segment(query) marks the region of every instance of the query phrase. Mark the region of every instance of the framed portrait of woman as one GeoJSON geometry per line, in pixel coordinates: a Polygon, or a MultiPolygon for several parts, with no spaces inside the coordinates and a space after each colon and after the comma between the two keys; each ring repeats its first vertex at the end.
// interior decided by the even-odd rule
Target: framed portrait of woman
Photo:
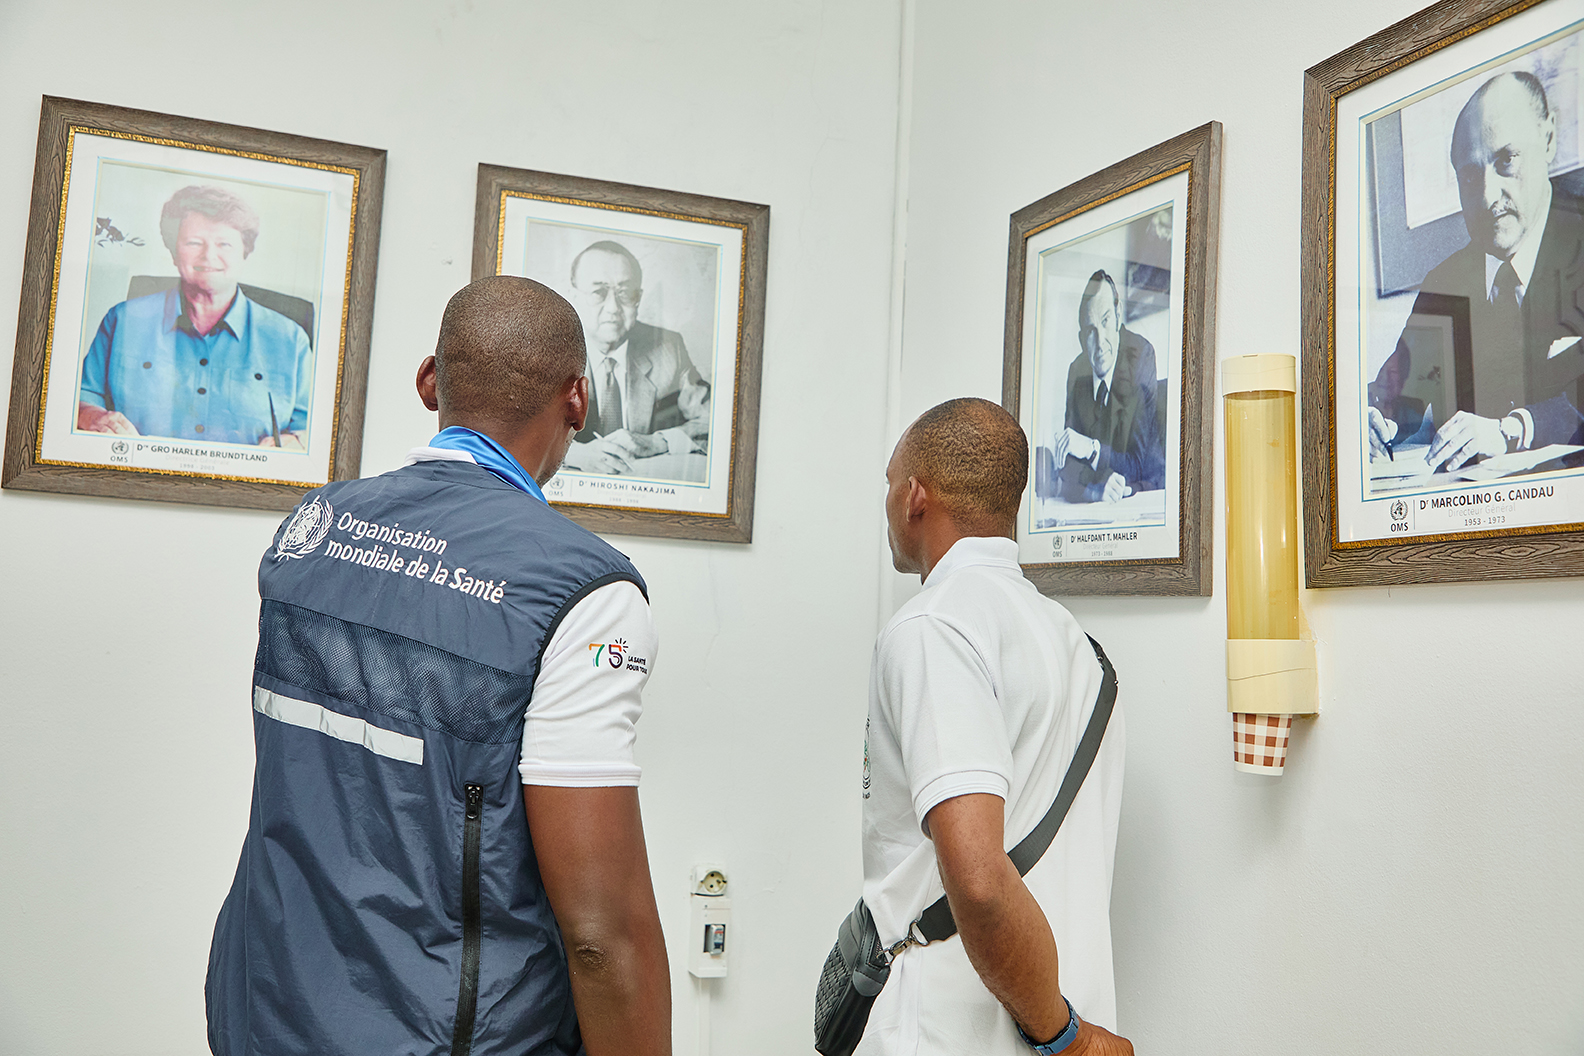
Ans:
{"type": "Polygon", "coordinates": [[[384,160],[384,151],[117,107],[48,97],[43,100],[4,464],[4,487],[259,508],[289,508],[308,489],[358,472],[384,160]]]}

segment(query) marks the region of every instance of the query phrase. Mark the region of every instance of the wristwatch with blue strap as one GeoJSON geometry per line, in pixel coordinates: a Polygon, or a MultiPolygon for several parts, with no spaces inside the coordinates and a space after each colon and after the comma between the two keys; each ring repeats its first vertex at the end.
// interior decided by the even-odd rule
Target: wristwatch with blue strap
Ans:
{"type": "Polygon", "coordinates": [[[1039,1056],[1055,1056],[1068,1048],[1077,1037],[1080,1021],[1069,1000],[1064,995],[1063,999],[1069,1011],[1069,1022],[1062,1032],[1048,1042],[1040,1043],[1033,1040],[1018,1026],[1018,1034],[1033,1050],[1039,1056]]]}

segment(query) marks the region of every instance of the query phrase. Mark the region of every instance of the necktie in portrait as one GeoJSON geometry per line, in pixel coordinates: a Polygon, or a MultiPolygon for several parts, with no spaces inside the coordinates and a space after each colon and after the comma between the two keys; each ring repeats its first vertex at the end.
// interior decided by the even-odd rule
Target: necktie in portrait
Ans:
{"type": "Polygon", "coordinates": [[[1488,388],[1482,395],[1476,391],[1476,405],[1480,412],[1492,416],[1503,415],[1523,402],[1523,377],[1522,360],[1524,340],[1524,328],[1517,273],[1510,262],[1503,262],[1495,273],[1491,291],[1491,344],[1485,351],[1490,368],[1476,375],[1488,388]]]}
{"type": "Polygon", "coordinates": [[[600,435],[608,435],[623,428],[623,412],[620,388],[616,376],[617,363],[614,357],[606,357],[602,364],[603,372],[597,394],[600,435]]]}

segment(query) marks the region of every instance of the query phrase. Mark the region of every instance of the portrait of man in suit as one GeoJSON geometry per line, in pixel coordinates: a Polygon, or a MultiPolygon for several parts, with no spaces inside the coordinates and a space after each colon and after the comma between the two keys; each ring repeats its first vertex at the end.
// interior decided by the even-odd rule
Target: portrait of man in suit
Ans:
{"type": "Polygon", "coordinates": [[[588,351],[587,373],[591,402],[585,428],[577,434],[564,464],[568,469],[593,474],[632,474],[639,460],[662,454],[684,455],[708,450],[711,388],[693,365],[681,334],[637,319],[643,292],[643,271],[637,257],[619,241],[601,240],[585,247],[574,257],[570,269],[572,300],[582,319],[588,351]]]}
{"type": "MultiPolygon", "coordinates": [[[[1579,202],[1554,185],[1548,171],[1558,151],[1558,117],[1540,80],[1529,72],[1506,72],[1482,83],[1457,116],[1449,151],[1469,242],[1431,270],[1420,287],[1413,313],[1443,311],[1448,297],[1468,306],[1469,338],[1455,363],[1457,407],[1437,425],[1426,458],[1433,469],[1455,470],[1484,458],[1556,444],[1584,444],[1584,422],[1578,410],[1584,366],[1584,223],[1579,202]]],[[[1412,415],[1394,415],[1382,405],[1368,407],[1365,429],[1371,455],[1386,457],[1389,443],[1402,443],[1411,433],[1412,415]]]]}
{"type": "Polygon", "coordinates": [[[1060,496],[1070,502],[1115,502],[1138,492],[1162,489],[1165,475],[1164,441],[1157,403],[1157,368],[1155,351],[1150,341],[1123,325],[1122,306],[1115,281],[1103,268],[1092,273],[1079,300],[1077,334],[1081,350],[1070,364],[1066,382],[1065,421],[1050,447],[1060,496]]]}

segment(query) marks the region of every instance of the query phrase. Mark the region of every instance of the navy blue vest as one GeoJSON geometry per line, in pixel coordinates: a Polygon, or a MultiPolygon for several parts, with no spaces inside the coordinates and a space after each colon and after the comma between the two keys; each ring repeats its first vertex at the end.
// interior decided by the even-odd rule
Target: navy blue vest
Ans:
{"type": "Polygon", "coordinates": [[[643,581],[625,556],[547,506],[471,463],[431,461],[373,478],[336,482],[310,493],[278,531],[260,566],[261,613],[253,692],[256,768],[250,822],[235,880],[217,920],[206,986],[210,1047],[217,1056],[573,1055],[582,1051],[559,930],[544,893],[525,817],[518,764],[525,714],[544,649],[562,617],[587,593],[614,580],[643,581]]]}

